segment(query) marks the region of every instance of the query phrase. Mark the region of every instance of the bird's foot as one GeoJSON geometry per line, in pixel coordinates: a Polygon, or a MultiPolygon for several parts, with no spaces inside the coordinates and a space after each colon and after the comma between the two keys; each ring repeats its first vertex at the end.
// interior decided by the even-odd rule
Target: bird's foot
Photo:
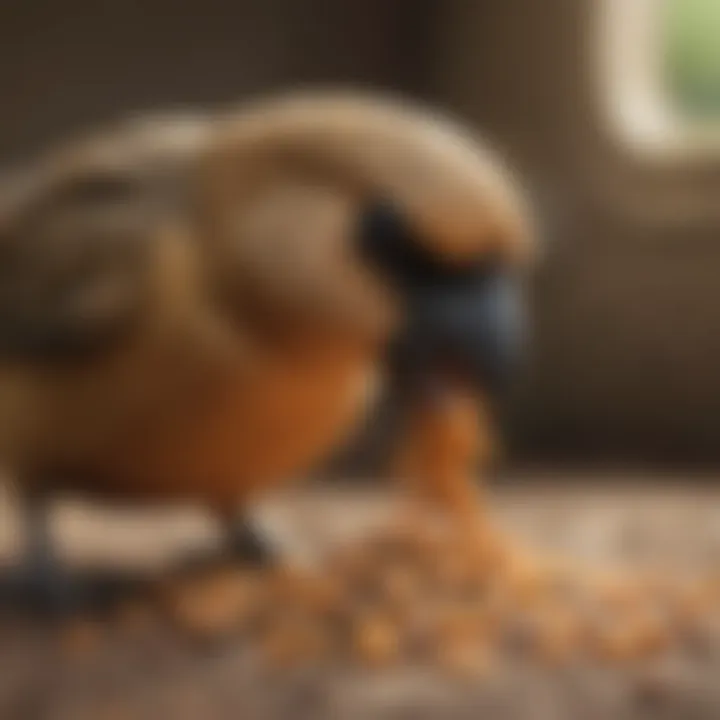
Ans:
{"type": "Polygon", "coordinates": [[[254,567],[265,567],[273,564],[276,560],[276,553],[271,544],[249,521],[243,520],[230,526],[226,547],[231,557],[236,561],[254,567]]]}
{"type": "Polygon", "coordinates": [[[223,531],[222,541],[219,547],[197,552],[192,552],[184,557],[179,568],[182,571],[196,572],[213,571],[235,565],[241,568],[258,569],[272,566],[276,560],[276,553],[269,543],[258,530],[254,528],[248,520],[240,520],[226,521],[223,525],[223,531]]]}
{"type": "Polygon", "coordinates": [[[120,600],[139,589],[141,581],[120,574],[88,572],[84,573],[72,573],[64,568],[56,566],[44,566],[40,567],[23,564],[0,571],[0,607],[7,612],[17,612],[58,620],[73,617],[109,612],[120,600]]]}

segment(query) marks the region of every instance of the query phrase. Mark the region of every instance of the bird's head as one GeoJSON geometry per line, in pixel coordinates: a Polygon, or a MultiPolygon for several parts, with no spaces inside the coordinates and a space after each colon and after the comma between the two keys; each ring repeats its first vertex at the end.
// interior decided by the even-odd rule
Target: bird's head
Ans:
{"type": "Polygon", "coordinates": [[[521,356],[526,329],[523,302],[523,268],[512,256],[499,250],[482,248],[475,254],[459,260],[445,256],[441,247],[436,249],[418,237],[407,218],[389,202],[380,200],[367,207],[362,216],[358,239],[364,258],[380,272],[395,291],[404,307],[403,320],[391,342],[389,360],[394,376],[402,382],[422,382],[430,376],[447,373],[458,376],[492,396],[504,392],[521,356]]]}
{"type": "MultiPolygon", "coordinates": [[[[400,321],[390,340],[390,362],[402,377],[418,379],[447,370],[462,374],[486,391],[499,390],[511,374],[521,348],[522,330],[521,276],[533,245],[523,196],[501,158],[471,132],[427,109],[375,94],[321,91],[292,94],[246,107],[229,121],[207,162],[207,217],[214,219],[209,235],[218,249],[219,267],[235,282],[228,256],[245,251],[242,267],[252,267],[259,278],[262,257],[268,258],[261,288],[276,301],[290,287],[284,307],[299,316],[304,307],[316,326],[325,315],[337,319],[333,326],[352,332],[363,324],[357,318],[370,318],[366,325],[386,327],[375,308],[385,305],[385,290],[398,301],[400,321]],[[301,184],[304,211],[284,212],[289,221],[273,234],[245,231],[243,243],[236,242],[240,220],[259,216],[259,183],[277,187],[277,177],[301,184]]],[[[283,208],[277,192],[268,192],[268,217],[279,227],[283,208]]]]}
{"type": "Polygon", "coordinates": [[[378,194],[369,196],[362,208],[356,238],[363,261],[378,272],[399,297],[404,310],[400,326],[390,344],[389,362],[395,379],[412,386],[453,374],[492,400],[503,395],[521,360],[526,336],[524,297],[525,276],[532,256],[533,240],[525,197],[500,158],[461,129],[425,115],[416,139],[408,136],[420,148],[407,170],[402,170],[402,152],[398,152],[399,176],[404,176],[404,183],[381,186],[378,194]],[[418,142],[422,134],[426,144],[418,142]]]}

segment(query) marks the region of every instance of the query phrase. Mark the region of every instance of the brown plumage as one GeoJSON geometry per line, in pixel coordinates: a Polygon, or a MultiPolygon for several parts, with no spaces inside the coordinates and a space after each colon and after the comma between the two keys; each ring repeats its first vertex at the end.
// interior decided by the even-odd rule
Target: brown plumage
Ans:
{"type": "Polygon", "coordinates": [[[381,371],[384,346],[406,311],[391,282],[359,259],[353,240],[362,206],[377,196],[390,199],[407,220],[422,245],[441,265],[460,266],[488,254],[521,263],[529,247],[524,208],[501,163],[465,132],[427,112],[394,101],[355,94],[316,93],[263,100],[220,116],[132,122],[49,154],[6,192],[0,215],[0,459],[24,490],[72,489],[91,494],[139,500],[194,500],[227,514],[270,485],[297,476],[337,446],[356,426],[367,407],[369,382],[381,371]]]}

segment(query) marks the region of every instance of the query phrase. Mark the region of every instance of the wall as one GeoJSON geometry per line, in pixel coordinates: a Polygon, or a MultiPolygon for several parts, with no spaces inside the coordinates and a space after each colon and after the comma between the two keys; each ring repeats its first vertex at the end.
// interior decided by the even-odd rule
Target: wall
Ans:
{"type": "Polygon", "coordinates": [[[319,0],[98,0],[4,0],[0,5],[0,90],[3,110],[0,114],[0,158],[6,160],[69,132],[132,110],[235,101],[253,93],[300,82],[350,82],[412,89],[428,71],[419,50],[426,32],[426,0],[411,4],[368,0],[323,1],[319,0]]]}

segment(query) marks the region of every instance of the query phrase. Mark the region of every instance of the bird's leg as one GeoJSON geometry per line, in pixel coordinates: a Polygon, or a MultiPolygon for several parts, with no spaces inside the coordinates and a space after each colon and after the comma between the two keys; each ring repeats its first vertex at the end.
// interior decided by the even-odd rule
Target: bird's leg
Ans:
{"type": "Polygon", "coordinates": [[[218,524],[220,531],[219,546],[212,548],[207,548],[200,551],[191,551],[184,556],[180,564],[180,569],[194,573],[222,571],[233,565],[251,569],[261,568],[274,564],[276,556],[274,550],[245,510],[237,513],[234,506],[229,506],[223,503],[216,503],[208,508],[218,524]]]}
{"type": "Polygon", "coordinates": [[[245,515],[238,518],[226,519],[225,523],[228,550],[231,556],[239,562],[255,567],[268,565],[273,563],[275,559],[275,553],[269,542],[255,526],[250,518],[245,515]]]}
{"type": "Polygon", "coordinates": [[[82,574],[70,570],[57,555],[51,531],[50,512],[51,499],[43,492],[28,493],[22,500],[21,508],[25,540],[23,557],[18,565],[9,569],[0,580],[0,602],[5,602],[13,608],[58,618],[107,610],[122,594],[139,590],[143,583],[142,578],[111,571],[82,574]]]}
{"type": "Polygon", "coordinates": [[[49,501],[45,494],[33,493],[24,498],[21,507],[25,545],[25,552],[20,564],[9,570],[7,576],[3,581],[5,599],[26,609],[56,613],[63,613],[71,609],[78,599],[75,589],[67,572],[55,554],[50,528],[49,501]]]}
{"type": "Polygon", "coordinates": [[[218,504],[213,507],[214,514],[218,521],[222,532],[220,554],[213,559],[210,559],[210,564],[222,563],[228,560],[243,565],[251,567],[260,567],[272,564],[275,559],[275,552],[268,540],[257,526],[247,509],[243,508],[239,513],[234,505],[218,504]]]}

